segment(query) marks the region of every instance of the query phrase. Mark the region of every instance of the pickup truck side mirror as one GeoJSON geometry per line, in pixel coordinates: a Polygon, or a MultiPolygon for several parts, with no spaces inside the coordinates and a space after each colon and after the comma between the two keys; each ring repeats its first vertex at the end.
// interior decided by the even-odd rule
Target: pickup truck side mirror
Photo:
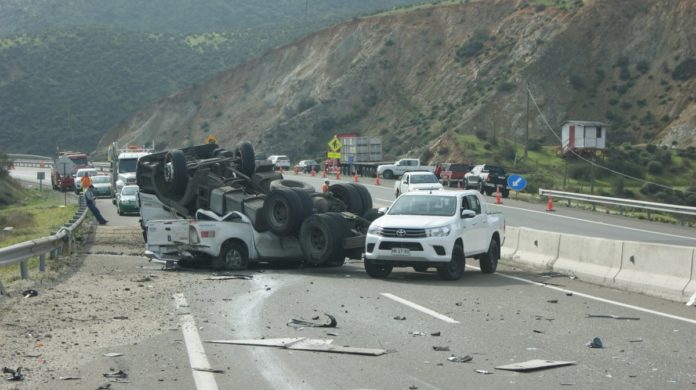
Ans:
{"type": "Polygon", "coordinates": [[[461,212],[461,218],[463,219],[467,219],[475,217],[476,213],[472,210],[464,209],[461,212]]]}
{"type": "Polygon", "coordinates": [[[378,214],[381,215],[385,215],[388,210],[388,208],[387,207],[383,207],[378,209],[378,214]]]}

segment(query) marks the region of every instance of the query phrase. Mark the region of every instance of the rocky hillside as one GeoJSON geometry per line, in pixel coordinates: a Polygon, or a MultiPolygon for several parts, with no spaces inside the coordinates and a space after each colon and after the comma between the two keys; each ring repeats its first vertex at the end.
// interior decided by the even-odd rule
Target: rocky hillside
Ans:
{"type": "Polygon", "coordinates": [[[353,132],[383,137],[385,158],[422,153],[428,148],[433,159],[466,158],[466,146],[457,142],[457,134],[482,134],[490,138],[522,141],[525,130],[527,84],[533,98],[530,108],[530,136],[552,144],[557,142],[543,118],[555,129],[566,119],[599,120],[609,124],[608,140],[614,144],[654,142],[683,147],[696,145],[696,23],[696,2],[689,0],[631,0],[560,2],[579,5],[552,7],[525,1],[491,0],[445,4],[353,20],[317,33],[217,75],[214,79],[156,102],[107,133],[100,142],[101,149],[114,140],[142,143],[154,141],[160,147],[178,147],[199,143],[212,133],[224,146],[232,146],[241,140],[251,140],[259,152],[290,155],[292,159],[322,156],[333,133],[353,132]]]}

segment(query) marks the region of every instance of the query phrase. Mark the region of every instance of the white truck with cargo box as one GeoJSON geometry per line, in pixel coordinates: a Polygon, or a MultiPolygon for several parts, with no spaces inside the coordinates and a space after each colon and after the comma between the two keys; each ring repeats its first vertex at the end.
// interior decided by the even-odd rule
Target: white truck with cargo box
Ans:
{"type": "Polygon", "coordinates": [[[502,214],[489,211],[485,199],[479,192],[471,190],[455,191],[420,191],[403,194],[386,210],[382,216],[374,220],[368,228],[364,258],[364,267],[369,275],[376,278],[386,278],[394,267],[413,267],[416,271],[424,272],[432,267],[436,268],[439,276],[446,280],[458,280],[464,275],[465,257],[473,257],[479,260],[481,271],[485,273],[495,273],[500,255],[500,250],[505,238],[505,222],[502,214]]]}
{"type": "Polygon", "coordinates": [[[149,258],[170,263],[182,260],[212,260],[213,268],[236,269],[244,268],[251,262],[259,261],[292,260],[317,265],[342,265],[346,257],[360,258],[368,225],[378,212],[372,208],[372,198],[364,186],[353,183],[333,184],[328,193],[319,193],[310,185],[296,181],[283,179],[270,162],[256,164],[251,144],[243,141],[233,153],[214,144],[207,144],[152,154],[141,159],[137,170],[140,187],[141,223],[146,241],[146,254],[149,258]]]}

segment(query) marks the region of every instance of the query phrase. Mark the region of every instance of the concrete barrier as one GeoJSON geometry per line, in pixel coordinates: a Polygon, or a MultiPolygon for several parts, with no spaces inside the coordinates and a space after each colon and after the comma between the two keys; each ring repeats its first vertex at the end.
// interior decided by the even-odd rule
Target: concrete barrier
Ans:
{"type": "Polygon", "coordinates": [[[505,233],[505,240],[503,245],[501,248],[501,259],[511,259],[518,247],[520,228],[507,226],[505,233]]]}
{"type": "Polygon", "coordinates": [[[580,279],[589,282],[608,286],[613,284],[614,279],[621,269],[623,242],[598,238],[566,234],[562,234],[560,240],[558,258],[553,265],[553,270],[558,272],[575,275],[580,279]]]}
{"type": "Polygon", "coordinates": [[[693,278],[694,248],[668,245],[642,243],[634,242],[624,242],[621,263],[621,268],[614,280],[614,286],[618,288],[677,301],[683,301],[686,287],[693,278]]]}
{"type": "Polygon", "coordinates": [[[517,251],[512,255],[512,262],[521,264],[535,268],[547,270],[551,268],[558,257],[558,253],[561,234],[525,228],[520,228],[517,251]]]}
{"type": "Polygon", "coordinates": [[[683,301],[691,305],[696,305],[696,249],[695,247],[692,259],[692,269],[691,273],[690,282],[684,290],[683,297],[683,301]]]}

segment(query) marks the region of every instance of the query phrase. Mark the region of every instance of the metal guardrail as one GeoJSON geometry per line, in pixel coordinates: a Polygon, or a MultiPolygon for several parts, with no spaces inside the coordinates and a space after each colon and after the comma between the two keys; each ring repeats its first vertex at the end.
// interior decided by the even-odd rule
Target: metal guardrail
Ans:
{"type": "Polygon", "coordinates": [[[558,191],[543,189],[539,189],[539,195],[544,196],[550,196],[556,198],[574,200],[597,204],[603,204],[616,206],[654,211],[666,212],[676,214],[689,215],[696,216],[696,207],[685,206],[661,203],[648,202],[629,199],[617,198],[558,191]]]}
{"type": "MultiPolygon", "coordinates": [[[[72,253],[74,242],[74,233],[79,227],[86,217],[86,207],[82,195],[79,200],[79,208],[74,217],[57,232],[50,236],[41,238],[12,245],[4,248],[0,248],[0,267],[20,263],[20,272],[22,280],[28,278],[28,259],[39,256],[39,271],[45,271],[45,263],[46,253],[52,259],[56,257],[59,250],[63,255],[72,253]]],[[[5,294],[4,287],[0,281],[0,294],[5,294]]]]}

